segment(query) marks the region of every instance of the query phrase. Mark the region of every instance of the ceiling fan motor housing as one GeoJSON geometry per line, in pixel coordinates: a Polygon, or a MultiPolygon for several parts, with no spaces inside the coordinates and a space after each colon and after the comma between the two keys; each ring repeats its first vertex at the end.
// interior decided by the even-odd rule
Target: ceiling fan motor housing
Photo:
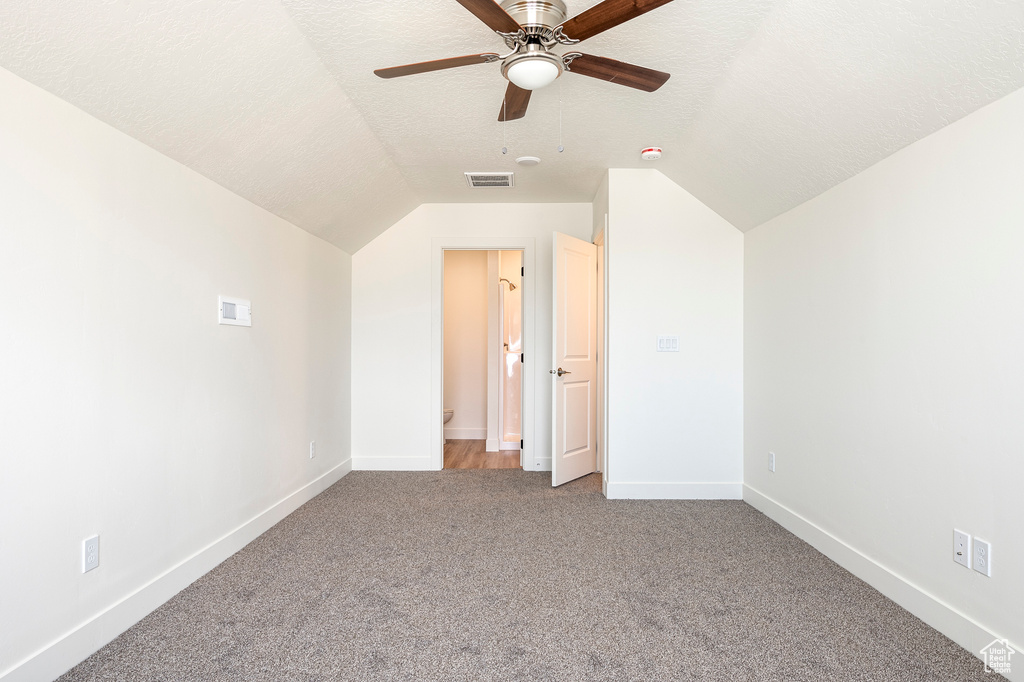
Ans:
{"type": "Polygon", "coordinates": [[[560,0],[502,0],[501,6],[520,26],[524,28],[528,36],[535,35],[551,38],[554,29],[563,23],[567,16],[567,9],[565,3],[560,0]]]}

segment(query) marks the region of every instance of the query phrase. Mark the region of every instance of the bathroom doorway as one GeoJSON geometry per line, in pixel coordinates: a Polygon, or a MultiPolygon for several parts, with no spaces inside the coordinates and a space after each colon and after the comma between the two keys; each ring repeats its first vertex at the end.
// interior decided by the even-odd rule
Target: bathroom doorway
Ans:
{"type": "Polygon", "coordinates": [[[443,468],[522,468],[523,422],[523,363],[525,354],[523,328],[523,250],[489,250],[445,249],[443,253],[442,346],[443,438],[443,468]]]}

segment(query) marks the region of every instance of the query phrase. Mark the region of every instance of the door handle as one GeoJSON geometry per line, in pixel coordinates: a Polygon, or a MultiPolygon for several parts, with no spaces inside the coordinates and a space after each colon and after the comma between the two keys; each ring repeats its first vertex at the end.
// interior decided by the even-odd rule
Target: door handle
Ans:
{"type": "Polygon", "coordinates": [[[556,375],[560,377],[566,374],[571,374],[571,372],[570,371],[566,371],[559,367],[557,370],[549,370],[549,373],[554,374],[558,374],[556,375]]]}

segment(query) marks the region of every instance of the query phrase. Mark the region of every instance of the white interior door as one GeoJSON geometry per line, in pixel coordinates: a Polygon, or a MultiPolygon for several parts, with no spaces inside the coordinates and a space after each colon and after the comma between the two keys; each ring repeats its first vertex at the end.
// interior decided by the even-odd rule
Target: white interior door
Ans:
{"type": "Polygon", "coordinates": [[[554,268],[553,307],[554,312],[552,382],[553,387],[552,484],[556,486],[596,471],[597,339],[597,249],[593,244],[556,232],[554,236],[554,268]]]}

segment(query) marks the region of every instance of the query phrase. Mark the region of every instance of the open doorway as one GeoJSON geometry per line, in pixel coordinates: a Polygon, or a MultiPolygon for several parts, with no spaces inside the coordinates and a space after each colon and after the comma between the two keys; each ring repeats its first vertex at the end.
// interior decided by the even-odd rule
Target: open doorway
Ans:
{"type": "Polygon", "coordinates": [[[491,250],[445,249],[443,253],[442,346],[443,468],[522,468],[523,440],[523,381],[524,339],[523,254],[522,250],[491,250]]]}

